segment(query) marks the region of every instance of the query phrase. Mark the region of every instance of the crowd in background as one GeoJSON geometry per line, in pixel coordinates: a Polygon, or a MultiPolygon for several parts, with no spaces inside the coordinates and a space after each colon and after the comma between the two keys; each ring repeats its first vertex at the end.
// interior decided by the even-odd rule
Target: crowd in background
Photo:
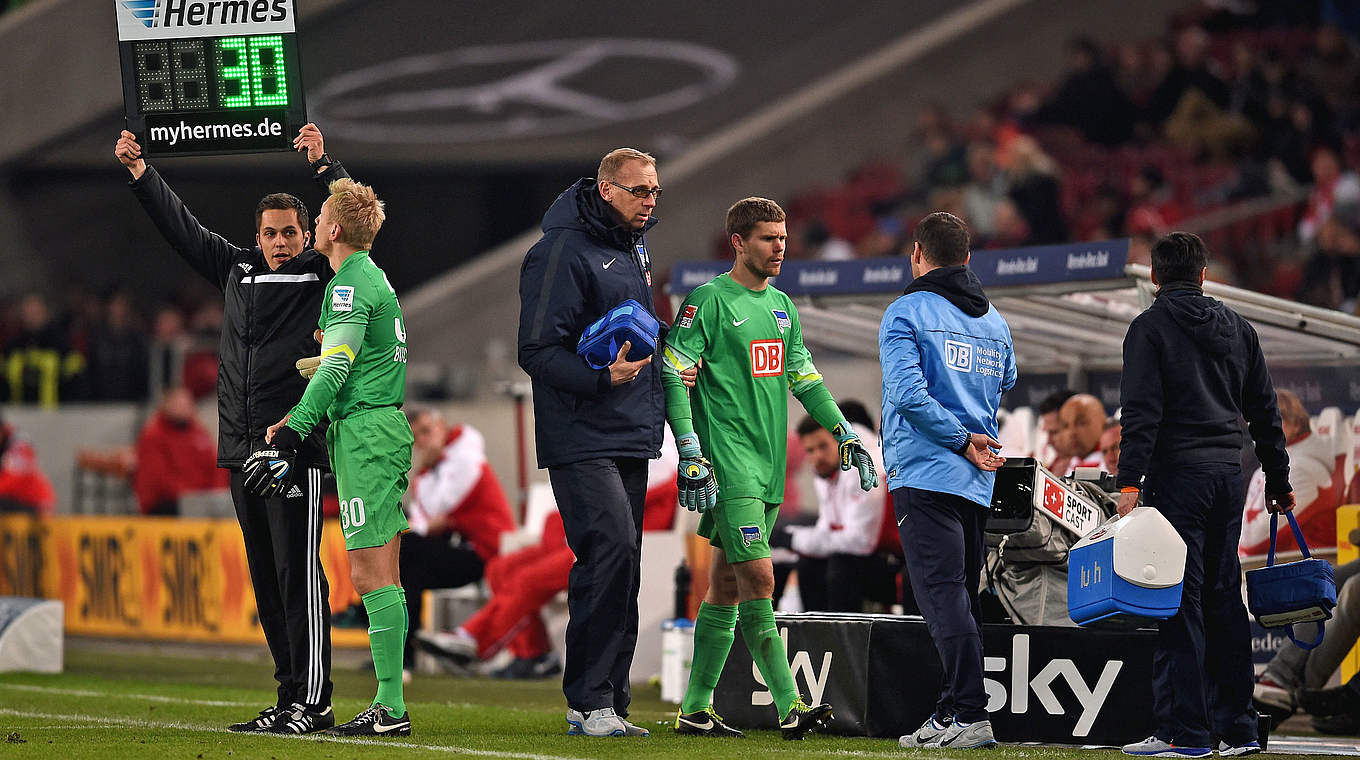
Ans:
{"type": "Polygon", "coordinates": [[[1157,236],[1203,219],[1208,214],[1255,200],[1261,205],[1215,239],[1213,279],[1289,298],[1354,312],[1360,288],[1360,69],[1360,22],[1328,3],[1262,4],[1245,14],[1206,6],[1170,19],[1167,34],[1154,39],[1107,41],[1076,37],[1066,46],[1066,72],[1053,82],[1021,81],[968,115],[952,114],[939,104],[925,108],[917,118],[907,159],[874,161],[851,170],[837,186],[802,191],[791,203],[791,257],[828,260],[902,254],[916,220],[929,211],[949,210],[969,222],[977,249],[1131,237],[1133,262],[1148,264],[1148,249],[1157,236]]]}
{"type": "Polygon", "coordinates": [[[75,401],[112,402],[144,402],[159,399],[164,388],[184,385],[196,400],[213,394],[216,386],[217,347],[221,326],[221,299],[191,287],[176,289],[176,301],[152,305],[138,303],[125,291],[113,290],[100,298],[73,284],[59,301],[44,293],[31,292],[12,299],[0,299],[0,403],[54,405],[75,401]]]}

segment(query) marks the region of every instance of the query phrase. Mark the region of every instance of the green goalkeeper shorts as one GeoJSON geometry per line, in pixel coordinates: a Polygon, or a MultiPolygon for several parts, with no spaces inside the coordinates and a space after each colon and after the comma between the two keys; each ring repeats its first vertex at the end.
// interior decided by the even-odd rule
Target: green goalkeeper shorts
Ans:
{"type": "Polygon", "coordinates": [[[728,563],[736,563],[771,557],[771,552],[768,539],[778,514],[778,504],[770,504],[755,498],[734,498],[719,501],[715,508],[704,513],[701,517],[697,533],[708,539],[711,545],[722,550],[728,563]]]}
{"type": "Polygon", "coordinates": [[[339,493],[341,526],[347,550],[382,546],[409,527],[402,509],[401,500],[407,488],[411,462],[413,435],[405,415],[395,407],[382,407],[363,411],[331,423],[327,433],[331,462],[339,493]]]}

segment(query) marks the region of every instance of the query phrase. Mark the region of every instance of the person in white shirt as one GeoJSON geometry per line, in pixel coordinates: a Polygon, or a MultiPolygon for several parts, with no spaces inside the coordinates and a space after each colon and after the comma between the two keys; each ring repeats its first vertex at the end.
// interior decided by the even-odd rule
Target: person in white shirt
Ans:
{"type": "MultiPolygon", "coordinates": [[[[800,423],[796,433],[816,476],[814,486],[821,511],[814,526],[789,525],[776,528],[771,540],[772,547],[785,547],[799,554],[797,566],[799,592],[805,610],[861,612],[867,599],[889,606],[897,601],[896,576],[902,566],[895,522],[886,516],[887,494],[882,484],[865,493],[857,478],[841,471],[836,438],[809,416],[800,423]],[[885,531],[885,519],[893,528],[885,531]]],[[[875,465],[882,472],[879,440],[861,403],[847,400],[839,406],[873,457],[875,465]]]]}

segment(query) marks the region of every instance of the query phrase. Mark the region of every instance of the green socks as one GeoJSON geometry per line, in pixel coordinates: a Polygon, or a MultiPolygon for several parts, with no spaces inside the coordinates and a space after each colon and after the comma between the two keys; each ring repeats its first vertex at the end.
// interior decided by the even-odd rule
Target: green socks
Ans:
{"type": "Polygon", "coordinates": [[[373,702],[386,708],[393,717],[400,717],[406,713],[402,682],[403,654],[407,622],[407,614],[403,590],[394,585],[390,585],[363,594],[362,599],[369,618],[369,634],[371,651],[378,683],[377,694],[373,702]]]}
{"type": "Polygon", "coordinates": [[[694,649],[688,686],[680,708],[682,713],[688,714],[706,709],[712,705],[712,697],[735,637],[734,629],[738,615],[736,606],[710,604],[704,601],[700,606],[695,622],[694,649]]]}
{"type": "MultiPolygon", "coordinates": [[[[743,638],[772,696],[781,721],[785,718],[798,696],[783,642],[776,627],[771,598],[741,602],[737,607],[743,638]]],[[[698,663],[698,631],[696,622],[696,643],[695,662],[696,668],[698,663]]]]}

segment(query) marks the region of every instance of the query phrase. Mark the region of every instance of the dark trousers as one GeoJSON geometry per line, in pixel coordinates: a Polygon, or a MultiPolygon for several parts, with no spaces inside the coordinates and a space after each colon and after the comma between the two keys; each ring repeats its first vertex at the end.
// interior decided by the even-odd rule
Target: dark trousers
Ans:
{"type": "Polygon", "coordinates": [[[1156,737],[1182,746],[1213,747],[1219,739],[1236,746],[1256,739],[1257,718],[1252,703],[1253,677],[1248,614],[1241,597],[1241,570],[1237,552],[1244,503],[1239,467],[1228,466],[1217,469],[1199,468],[1152,472],[1145,483],[1145,503],[1158,509],[1176,529],[1188,547],[1180,612],[1159,624],[1159,638],[1153,664],[1153,691],[1156,737]]]}
{"type": "Polygon", "coordinates": [[[462,542],[452,543],[447,533],[424,536],[411,532],[402,535],[399,560],[399,576],[406,595],[408,616],[410,624],[404,654],[406,666],[410,669],[414,663],[413,640],[423,621],[423,592],[428,589],[455,588],[479,581],[484,573],[483,562],[471,546],[462,542]]]}
{"type": "Polygon", "coordinates": [[[563,689],[569,706],[582,712],[611,706],[623,717],[631,700],[629,673],[637,639],[642,521],[646,492],[647,460],[638,458],[602,458],[549,468],[551,486],[563,521],[568,544],[576,558],[569,577],[568,596],[569,621],[567,627],[563,689]]]}
{"type": "Polygon", "coordinates": [[[978,592],[984,553],[984,530],[987,508],[956,495],[911,488],[899,488],[892,492],[910,583],[917,603],[940,656],[944,676],[935,714],[941,720],[953,717],[964,723],[987,719],[987,699],[983,682],[982,617],[978,592]]]}
{"type": "Polygon", "coordinates": [[[864,601],[868,600],[890,605],[896,602],[896,578],[902,566],[895,556],[875,553],[867,555],[833,554],[825,558],[801,557],[797,564],[799,590],[805,611],[863,612],[864,601]]]}
{"type": "Polygon", "coordinates": [[[329,706],[332,692],[329,587],[320,561],[322,473],[318,468],[300,468],[284,497],[262,498],[244,492],[244,476],[238,469],[231,472],[230,489],[243,536],[259,621],[275,664],[275,677],[278,684],[278,706],[288,706],[295,702],[310,706],[329,706]]]}

